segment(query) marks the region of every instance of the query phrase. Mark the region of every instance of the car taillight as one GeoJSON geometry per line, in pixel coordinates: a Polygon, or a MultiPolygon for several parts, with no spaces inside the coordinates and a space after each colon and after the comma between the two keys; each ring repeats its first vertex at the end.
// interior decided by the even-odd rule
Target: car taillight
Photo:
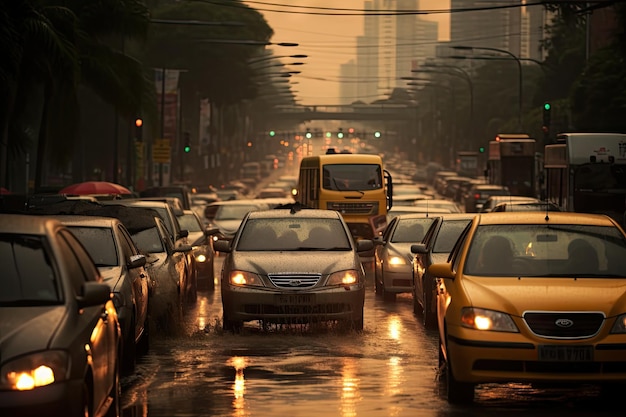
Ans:
{"type": "Polygon", "coordinates": [[[475,193],[477,194],[474,194],[474,199],[476,200],[480,199],[481,195],[479,193],[475,193]]]}

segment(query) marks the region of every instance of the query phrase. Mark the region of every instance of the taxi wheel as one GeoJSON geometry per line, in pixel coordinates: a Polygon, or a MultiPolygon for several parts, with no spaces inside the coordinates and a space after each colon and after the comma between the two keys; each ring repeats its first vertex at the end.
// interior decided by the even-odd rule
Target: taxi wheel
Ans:
{"type": "Polygon", "coordinates": [[[469,404],[473,402],[474,398],[474,384],[470,383],[457,381],[452,370],[450,355],[448,351],[447,360],[445,364],[446,374],[446,383],[447,399],[450,404],[469,404]]]}

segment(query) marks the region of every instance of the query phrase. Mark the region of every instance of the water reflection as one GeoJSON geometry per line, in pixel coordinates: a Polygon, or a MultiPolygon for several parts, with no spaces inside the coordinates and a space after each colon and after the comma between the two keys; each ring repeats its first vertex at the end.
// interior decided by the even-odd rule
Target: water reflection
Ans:
{"type": "Polygon", "coordinates": [[[341,368],[342,387],[340,397],[340,413],[341,417],[357,417],[357,411],[356,407],[361,398],[359,390],[359,379],[357,375],[357,360],[353,358],[343,358],[341,368]]]}
{"type": "Polygon", "coordinates": [[[245,383],[244,370],[249,363],[245,357],[237,356],[231,358],[227,364],[235,369],[235,379],[232,387],[233,391],[233,417],[242,417],[247,416],[250,414],[246,409],[246,404],[244,395],[245,393],[245,383]]]}

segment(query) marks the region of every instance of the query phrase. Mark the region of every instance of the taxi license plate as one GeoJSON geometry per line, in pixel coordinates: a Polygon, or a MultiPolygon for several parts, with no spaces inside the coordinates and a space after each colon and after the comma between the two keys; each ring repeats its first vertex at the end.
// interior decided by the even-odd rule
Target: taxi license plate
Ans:
{"type": "Polygon", "coordinates": [[[305,305],[313,303],[314,299],[314,294],[281,294],[276,296],[276,303],[279,305],[305,305]]]}
{"type": "Polygon", "coordinates": [[[540,345],[538,350],[539,354],[539,360],[542,361],[565,362],[584,362],[593,361],[593,346],[566,346],[544,345],[540,345]]]}

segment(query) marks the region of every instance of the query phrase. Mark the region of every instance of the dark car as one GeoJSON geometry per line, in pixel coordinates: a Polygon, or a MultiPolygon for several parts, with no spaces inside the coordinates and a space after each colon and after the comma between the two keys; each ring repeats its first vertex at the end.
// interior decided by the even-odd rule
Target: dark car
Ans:
{"type": "Polygon", "coordinates": [[[2,214],[0,218],[0,262],[3,269],[0,296],[0,350],[1,354],[0,395],[0,416],[117,416],[121,414],[120,397],[120,365],[121,335],[115,307],[111,298],[111,289],[103,280],[91,257],[76,237],[58,221],[44,216],[2,214]]]}
{"type": "Polygon", "coordinates": [[[385,229],[382,237],[374,238],[375,248],[375,263],[374,267],[375,275],[375,290],[377,295],[382,295],[385,301],[393,301],[398,293],[407,293],[413,291],[411,263],[413,256],[410,250],[412,244],[420,242],[438,214],[419,213],[421,214],[405,214],[394,217],[385,229]]]}
{"type": "MultiPolygon", "coordinates": [[[[109,204],[116,204],[133,207],[152,209],[158,213],[176,246],[188,246],[188,230],[182,228],[177,217],[177,213],[182,214],[183,211],[175,209],[170,203],[164,201],[150,200],[125,199],[104,203],[109,204]]],[[[195,259],[190,251],[181,251],[186,253],[186,275],[181,283],[182,285],[181,290],[185,299],[192,303],[196,301],[197,297],[197,271],[195,263],[195,259]]]]}
{"type": "Polygon", "coordinates": [[[192,248],[192,252],[195,259],[195,263],[198,274],[197,277],[198,288],[211,290],[215,288],[214,277],[214,260],[215,254],[213,248],[212,236],[218,232],[218,229],[210,229],[203,226],[199,217],[193,210],[185,210],[183,213],[177,216],[180,223],[183,228],[188,230],[188,241],[192,248]]]}
{"type": "Polygon", "coordinates": [[[510,195],[509,189],[505,186],[490,184],[475,184],[468,190],[463,199],[463,204],[467,213],[475,213],[480,211],[484,203],[486,202],[488,198],[495,195],[502,196],[510,195]]]}
{"type": "Polygon", "coordinates": [[[415,314],[422,314],[423,322],[426,328],[436,328],[437,322],[435,298],[435,278],[428,273],[427,269],[432,263],[445,262],[455,243],[465,228],[473,218],[474,214],[453,213],[440,215],[433,222],[426,232],[424,238],[421,242],[411,245],[410,250],[415,255],[412,259],[413,307],[415,314]]]}
{"type": "Polygon", "coordinates": [[[152,281],[147,271],[144,267],[146,263],[146,256],[140,253],[126,228],[118,219],[106,217],[88,216],[56,216],[79,240],[86,248],[99,270],[105,282],[110,286],[122,333],[122,364],[124,372],[131,373],[135,366],[136,356],[147,353],[149,346],[149,323],[148,319],[150,296],[152,281]]]}
{"type": "Polygon", "coordinates": [[[226,254],[221,275],[221,287],[224,329],[233,330],[241,328],[244,322],[258,320],[268,323],[279,323],[296,324],[335,321],[346,323],[356,330],[362,330],[365,292],[365,272],[358,254],[373,249],[372,240],[360,240],[355,243],[343,218],[337,211],[318,209],[275,209],[249,212],[243,220],[240,228],[232,241],[221,239],[215,243],[215,249],[226,254]]]}

